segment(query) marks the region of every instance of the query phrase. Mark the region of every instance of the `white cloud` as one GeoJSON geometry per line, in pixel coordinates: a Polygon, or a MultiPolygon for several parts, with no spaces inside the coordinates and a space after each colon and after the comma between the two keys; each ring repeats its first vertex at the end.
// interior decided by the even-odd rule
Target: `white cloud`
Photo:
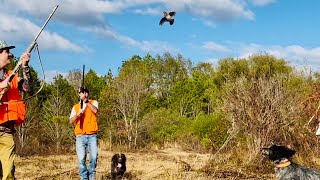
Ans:
{"type": "Polygon", "coordinates": [[[209,50],[216,52],[221,52],[225,53],[230,51],[228,48],[222,45],[218,44],[214,42],[205,42],[203,46],[202,47],[209,50]]]}
{"type": "Polygon", "coordinates": [[[185,1],[184,7],[193,14],[199,17],[210,19],[215,20],[213,21],[219,22],[232,21],[239,18],[243,18],[251,20],[255,18],[253,12],[246,8],[245,3],[241,3],[240,1],[234,0],[204,0],[196,1],[188,0],[190,1],[185,1]]]}
{"type": "MultiPolygon", "coordinates": [[[[16,16],[10,16],[6,14],[1,14],[0,12],[0,33],[7,35],[2,38],[6,38],[4,40],[10,41],[23,42],[29,42],[31,43],[33,39],[39,31],[41,27],[40,27],[36,25],[30,21],[16,16]]],[[[42,45],[41,48],[44,49],[48,49],[65,50],[78,52],[83,50],[83,48],[82,48],[77,45],[70,42],[70,41],[55,33],[50,33],[46,31],[43,31],[38,40],[39,40],[38,43],[42,45]]]]}
{"type": "Polygon", "coordinates": [[[319,47],[315,48],[305,48],[301,46],[297,45],[281,46],[278,45],[266,46],[255,44],[249,44],[249,45],[241,47],[239,52],[241,57],[245,57],[254,54],[261,53],[265,52],[282,58],[289,58],[291,57],[300,58],[315,59],[320,58],[320,49],[319,47]]]}
{"type": "MultiPolygon", "coordinates": [[[[74,24],[91,25],[101,25],[105,24],[104,15],[109,14],[123,13],[126,10],[130,8],[136,13],[145,14],[158,15],[164,10],[171,11],[184,12],[182,11],[188,12],[197,17],[211,20],[219,22],[232,21],[240,18],[249,19],[249,20],[254,19],[254,14],[246,5],[244,0],[180,0],[119,0],[115,1],[107,0],[103,1],[99,0],[58,0],[54,1],[32,0],[5,0],[2,10],[9,12],[25,12],[35,17],[41,18],[49,13],[55,5],[60,4],[56,16],[60,21],[74,24]],[[158,6],[155,8],[151,6],[158,6]]],[[[252,0],[248,1],[258,5],[266,5],[274,0],[252,0]]]]}
{"type": "Polygon", "coordinates": [[[265,53],[273,55],[278,58],[283,58],[288,61],[294,65],[300,66],[303,65],[310,65],[315,67],[320,68],[320,64],[318,60],[320,59],[320,47],[310,48],[303,47],[299,45],[293,45],[283,46],[277,45],[265,46],[257,44],[250,44],[248,45],[244,45],[238,48],[238,52],[240,57],[247,57],[254,54],[258,54],[265,53]]]}
{"type": "Polygon", "coordinates": [[[210,58],[206,59],[200,62],[204,62],[212,64],[213,66],[217,66],[219,61],[219,59],[217,58],[210,58]]]}
{"type": "MultiPolygon", "coordinates": [[[[0,28],[6,34],[12,34],[10,38],[21,41],[25,41],[26,37],[32,32],[39,27],[30,21],[23,19],[30,16],[39,20],[43,21],[52,10],[57,3],[59,7],[54,16],[54,23],[63,23],[61,25],[67,25],[75,31],[80,31],[84,29],[91,29],[91,32],[105,34],[105,37],[112,38],[126,45],[137,47],[145,51],[159,51],[159,48],[168,50],[175,49],[165,42],[156,41],[152,40],[138,41],[132,38],[112,30],[106,19],[106,14],[117,14],[127,12],[151,15],[160,15],[163,10],[168,11],[176,11],[178,17],[180,12],[190,13],[193,17],[197,19],[207,26],[212,27],[216,27],[216,23],[233,21],[239,19],[245,19],[250,20],[254,19],[254,14],[246,4],[251,3],[258,5],[266,5],[275,1],[271,0],[181,0],[103,0],[57,0],[53,1],[33,0],[4,0],[0,8],[0,12],[12,15],[8,19],[9,28],[3,29],[3,19],[0,28]],[[12,25],[11,21],[18,24],[16,19],[26,26],[22,31],[16,25],[12,25]],[[109,26],[109,29],[104,28],[109,26]]],[[[70,41],[55,33],[44,35],[47,37],[41,37],[45,42],[41,43],[47,48],[54,48],[58,50],[66,50],[78,52],[87,49],[70,41]]],[[[227,50],[222,48],[223,51],[227,50]]]]}
{"type": "Polygon", "coordinates": [[[53,49],[61,51],[66,51],[81,52],[86,51],[86,52],[90,51],[89,49],[85,47],[81,47],[77,45],[62,37],[56,33],[52,33],[44,32],[39,38],[39,42],[38,42],[42,49],[44,48],[47,49],[53,49]]]}
{"type": "Polygon", "coordinates": [[[172,46],[167,42],[157,41],[149,41],[145,40],[141,41],[136,40],[128,36],[123,35],[118,33],[107,27],[102,28],[98,27],[93,27],[91,28],[86,28],[86,31],[92,32],[99,35],[101,37],[110,38],[115,40],[127,46],[132,48],[136,48],[146,52],[150,52],[161,53],[166,51],[175,52],[180,51],[176,48],[172,46]]]}
{"type": "Polygon", "coordinates": [[[122,11],[125,6],[122,1],[112,1],[90,0],[76,0],[78,1],[70,0],[58,0],[54,1],[32,0],[6,0],[2,9],[8,12],[12,10],[17,13],[19,12],[23,12],[38,18],[42,18],[48,15],[56,5],[60,5],[56,12],[55,17],[57,19],[64,22],[69,22],[80,24],[86,24],[90,25],[100,23],[104,23],[102,15],[107,13],[118,13],[122,11]]]}
{"type": "Polygon", "coordinates": [[[243,46],[243,44],[238,47],[235,48],[235,51],[238,52],[238,56],[240,56],[240,58],[245,58],[252,55],[252,54],[263,53],[263,51],[265,51],[264,47],[258,44],[252,43],[250,44],[244,44],[243,46]]]}
{"type": "Polygon", "coordinates": [[[216,53],[212,53],[212,57],[207,60],[209,62],[216,62],[216,60],[228,57],[243,58],[247,58],[253,55],[257,55],[266,54],[272,55],[278,58],[283,58],[291,64],[297,67],[302,67],[309,66],[315,69],[320,70],[320,65],[319,61],[320,57],[320,47],[316,47],[310,48],[299,45],[290,45],[286,46],[276,45],[264,45],[255,43],[247,44],[232,42],[228,42],[223,45],[218,44],[214,42],[205,42],[201,47],[216,52],[222,53],[218,55],[216,53]]]}
{"type": "Polygon", "coordinates": [[[134,12],[138,14],[147,15],[161,15],[163,14],[163,10],[162,10],[159,8],[148,8],[144,9],[135,9],[134,12]]]}
{"type": "Polygon", "coordinates": [[[64,77],[66,77],[67,73],[66,72],[62,72],[55,70],[48,70],[50,71],[46,71],[45,74],[45,81],[48,83],[53,83],[55,77],[59,74],[63,76],[64,77]]]}
{"type": "MultiPolygon", "coordinates": [[[[132,0],[130,5],[127,7],[133,7],[141,5],[157,5],[161,4],[165,7],[164,10],[171,11],[181,12],[185,11],[190,13],[198,18],[203,18],[207,20],[203,22],[209,22],[209,20],[216,22],[221,22],[232,21],[241,18],[252,20],[254,16],[253,12],[246,7],[246,3],[242,0],[197,0],[199,1],[191,0],[174,0],[176,1],[168,0],[132,0]]],[[[149,11],[153,13],[145,13],[148,14],[157,15],[147,8],[144,9],[139,7],[138,12],[147,12],[149,11]]],[[[127,0],[122,0],[122,2],[130,2],[127,0]]],[[[253,3],[258,3],[257,1],[253,3]]]]}

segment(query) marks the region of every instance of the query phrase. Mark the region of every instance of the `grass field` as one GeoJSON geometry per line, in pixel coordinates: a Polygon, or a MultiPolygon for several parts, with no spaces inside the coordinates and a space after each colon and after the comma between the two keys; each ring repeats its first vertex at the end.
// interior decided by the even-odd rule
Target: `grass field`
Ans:
{"type": "MultiPolygon", "coordinates": [[[[127,157],[127,170],[126,179],[153,179],[184,180],[227,179],[275,179],[275,175],[262,176],[255,174],[250,174],[239,171],[221,171],[217,167],[217,171],[209,176],[204,173],[201,170],[208,161],[210,157],[210,154],[203,154],[187,152],[174,148],[166,148],[168,149],[153,151],[129,153],[125,153],[127,157]]],[[[53,180],[70,180],[79,179],[76,153],[71,155],[57,155],[43,156],[21,157],[16,157],[16,177],[18,180],[22,179],[53,180]]],[[[110,161],[114,152],[99,149],[99,154],[97,170],[97,180],[105,179],[109,179],[110,175],[110,161]]]]}

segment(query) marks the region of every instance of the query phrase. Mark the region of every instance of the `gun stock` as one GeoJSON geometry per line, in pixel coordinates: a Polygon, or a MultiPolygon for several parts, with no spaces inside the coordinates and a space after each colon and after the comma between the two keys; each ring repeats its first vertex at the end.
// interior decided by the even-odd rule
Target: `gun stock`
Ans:
{"type": "MultiPolygon", "coordinates": [[[[59,5],[56,5],[52,12],[47,19],[42,27],[39,31],[38,33],[26,51],[27,53],[31,53],[36,44],[37,40],[47,24],[50,20],[53,15],[57,9],[59,5]]],[[[11,82],[16,74],[20,69],[22,64],[22,59],[20,58],[16,65],[12,71],[12,72],[9,76],[9,83],[11,82]]],[[[3,89],[2,90],[0,93],[0,99],[2,99],[2,96],[7,92],[9,87],[7,87],[3,89]]]]}

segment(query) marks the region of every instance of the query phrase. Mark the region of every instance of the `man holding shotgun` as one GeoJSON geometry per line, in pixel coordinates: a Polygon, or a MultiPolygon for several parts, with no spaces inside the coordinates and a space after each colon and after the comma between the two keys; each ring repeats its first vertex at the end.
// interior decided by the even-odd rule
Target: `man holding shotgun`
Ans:
{"type": "Polygon", "coordinates": [[[15,144],[13,138],[13,134],[15,131],[15,126],[19,126],[24,122],[26,114],[26,107],[20,96],[19,91],[30,92],[32,91],[31,84],[31,78],[30,69],[28,65],[30,58],[30,53],[27,52],[23,53],[20,59],[22,62],[23,78],[19,78],[17,73],[10,82],[9,80],[9,76],[13,71],[5,69],[11,62],[13,55],[9,50],[16,47],[7,45],[5,41],[0,41],[0,90],[2,90],[5,88],[9,88],[1,98],[0,113],[0,160],[1,164],[0,169],[0,177],[3,180],[13,180],[15,170],[14,166],[15,150],[15,144]]]}
{"type": "Polygon", "coordinates": [[[49,16],[44,24],[26,51],[20,58],[13,69],[11,70],[6,69],[6,66],[10,64],[13,57],[14,57],[10,50],[16,47],[14,46],[10,46],[4,41],[0,41],[0,110],[0,177],[3,180],[15,180],[14,174],[15,170],[14,166],[15,148],[15,144],[13,138],[13,134],[15,131],[15,126],[19,126],[24,122],[26,114],[26,106],[20,96],[20,91],[28,92],[32,92],[30,68],[29,68],[28,64],[30,60],[30,54],[33,49],[36,45],[36,42],[41,33],[59,6],[57,5],[49,16]],[[19,78],[19,73],[18,73],[21,67],[23,70],[23,78],[19,78]]]}
{"type": "Polygon", "coordinates": [[[89,100],[89,91],[87,87],[83,86],[79,88],[78,95],[79,93],[80,102],[73,106],[70,116],[69,123],[71,124],[75,124],[75,128],[74,130],[76,137],[76,150],[78,158],[80,179],[83,180],[95,180],[96,173],[96,169],[98,153],[98,144],[97,139],[98,125],[97,121],[98,103],[96,100],[89,100]],[[86,163],[86,149],[88,149],[90,156],[90,164],[88,169],[86,163]]]}

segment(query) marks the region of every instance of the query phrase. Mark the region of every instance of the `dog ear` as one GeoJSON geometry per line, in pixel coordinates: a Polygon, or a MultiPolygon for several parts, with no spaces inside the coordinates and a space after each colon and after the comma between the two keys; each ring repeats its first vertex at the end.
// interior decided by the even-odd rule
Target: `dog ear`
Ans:
{"type": "Polygon", "coordinates": [[[121,157],[125,163],[126,160],[126,158],[125,154],[122,153],[121,156],[121,157]]]}
{"type": "Polygon", "coordinates": [[[288,151],[287,154],[288,152],[288,157],[290,157],[291,158],[294,154],[295,156],[296,151],[292,149],[289,149],[288,147],[288,151]]]}
{"type": "Polygon", "coordinates": [[[285,158],[289,159],[293,157],[292,156],[295,154],[295,151],[284,146],[278,145],[273,145],[268,149],[270,150],[269,153],[269,159],[274,161],[277,160],[285,158]]]}
{"type": "Polygon", "coordinates": [[[112,157],[111,161],[114,163],[116,163],[118,161],[119,155],[118,154],[114,154],[112,157]]]}

